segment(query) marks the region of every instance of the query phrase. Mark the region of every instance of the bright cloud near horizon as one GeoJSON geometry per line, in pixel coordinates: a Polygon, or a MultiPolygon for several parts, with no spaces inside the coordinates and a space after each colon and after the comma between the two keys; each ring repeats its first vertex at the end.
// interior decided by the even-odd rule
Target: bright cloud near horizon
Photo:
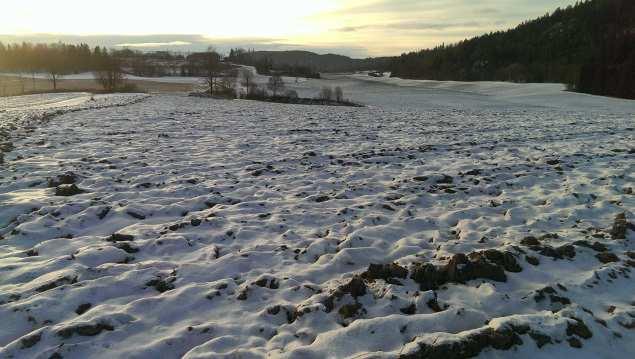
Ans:
{"type": "Polygon", "coordinates": [[[70,38],[79,41],[84,38],[95,41],[113,39],[109,45],[144,48],[194,48],[209,44],[253,47],[259,49],[282,49],[303,48],[320,52],[330,51],[359,56],[395,55],[407,51],[430,47],[443,43],[450,43],[488,32],[512,27],[525,20],[531,19],[561,7],[574,4],[576,0],[326,0],[319,1],[277,0],[239,0],[235,1],[171,0],[3,0],[0,7],[0,41],[8,38],[47,41],[66,41],[70,38]]]}

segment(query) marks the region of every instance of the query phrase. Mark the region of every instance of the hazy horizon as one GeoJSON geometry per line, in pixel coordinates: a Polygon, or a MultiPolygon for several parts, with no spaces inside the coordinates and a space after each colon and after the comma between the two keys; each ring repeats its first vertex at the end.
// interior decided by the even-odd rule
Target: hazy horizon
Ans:
{"type": "Polygon", "coordinates": [[[511,1],[489,0],[476,3],[463,0],[396,0],[356,0],[307,2],[299,6],[290,0],[281,0],[269,2],[245,1],[228,4],[196,4],[191,0],[178,2],[178,7],[166,0],[129,2],[118,0],[109,1],[108,6],[98,6],[95,0],[68,0],[64,6],[41,0],[24,0],[5,3],[0,18],[0,42],[85,42],[92,46],[127,47],[145,50],[198,51],[212,44],[223,52],[234,46],[262,50],[306,50],[321,53],[336,53],[358,58],[373,56],[390,56],[413,50],[451,43],[492,31],[507,29],[561,7],[574,4],[576,0],[517,0],[511,1]]]}

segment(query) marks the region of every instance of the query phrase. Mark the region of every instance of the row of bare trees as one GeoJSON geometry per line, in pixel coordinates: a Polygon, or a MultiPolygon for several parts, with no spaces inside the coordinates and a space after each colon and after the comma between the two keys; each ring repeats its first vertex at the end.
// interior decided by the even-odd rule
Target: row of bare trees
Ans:
{"type": "Polygon", "coordinates": [[[222,61],[222,55],[210,47],[207,52],[194,54],[187,57],[193,72],[203,77],[210,96],[220,95],[221,96],[235,97],[235,89],[237,80],[239,76],[239,70],[222,61]]]}
{"type": "MultiPolygon", "coordinates": [[[[245,97],[267,97],[266,89],[258,86],[254,80],[255,75],[249,68],[237,68],[222,61],[222,56],[212,48],[208,48],[208,52],[196,54],[196,58],[189,57],[188,59],[192,64],[196,71],[205,78],[205,84],[210,96],[228,96],[232,97],[236,95],[236,85],[239,83],[245,90],[245,97]]],[[[284,81],[280,75],[275,74],[269,78],[266,88],[271,91],[274,97],[280,96],[285,88],[284,81]]]]}

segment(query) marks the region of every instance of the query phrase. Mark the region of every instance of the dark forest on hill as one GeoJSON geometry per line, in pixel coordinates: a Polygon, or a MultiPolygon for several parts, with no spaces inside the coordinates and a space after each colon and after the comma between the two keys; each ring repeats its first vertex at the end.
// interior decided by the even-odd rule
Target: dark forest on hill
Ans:
{"type": "Polygon", "coordinates": [[[450,45],[403,54],[393,59],[390,65],[392,76],[413,79],[473,81],[556,82],[568,84],[572,90],[594,94],[635,99],[635,0],[591,0],[561,9],[534,20],[525,22],[514,29],[491,33],[450,45]]]}

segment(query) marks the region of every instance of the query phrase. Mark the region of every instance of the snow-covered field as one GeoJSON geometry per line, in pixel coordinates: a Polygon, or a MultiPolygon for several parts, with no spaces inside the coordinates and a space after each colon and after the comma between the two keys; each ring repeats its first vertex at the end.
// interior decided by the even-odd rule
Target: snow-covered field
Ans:
{"type": "MultiPolygon", "coordinates": [[[[170,76],[156,77],[145,77],[130,75],[126,75],[125,78],[129,80],[148,81],[164,83],[194,84],[200,83],[202,79],[198,77],[170,76]]],[[[60,79],[65,80],[94,80],[96,75],[92,72],[82,72],[84,73],[71,74],[60,76],[60,79]]],[[[40,79],[49,79],[50,75],[46,73],[37,73],[33,74],[23,73],[0,73],[0,75],[9,76],[15,76],[29,79],[33,78],[40,79]]]]}
{"type": "Polygon", "coordinates": [[[371,82],[351,75],[289,85],[310,94],[325,85],[341,85],[349,98],[369,105],[363,108],[325,107],[201,99],[175,95],[102,95],[91,100],[87,94],[41,95],[0,100],[0,132],[4,161],[0,168],[0,358],[417,358],[544,358],[569,356],[577,358],[627,358],[635,356],[635,197],[635,102],[558,92],[551,85],[508,88],[489,83],[472,85],[412,83],[390,79],[371,82]]]}
{"type": "MultiPolygon", "coordinates": [[[[190,76],[171,76],[149,77],[137,76],[127,74],[129,75],[125,75],[126,80],[155,82],[160,83],[189,84],[196,85],[205,83],[205,79],[200,77],[190,76]]],[[[49,79],[50,75],[46,73],[37,73],[33,74],[25,73],[0,73],[0,76],[4,76],[19,77],[27,79],[49,79]]],[[[96,75],[92,72],[84,72],[82,73],[59,76],[61,80],[94,80],[96,75]]],[[[269,76],[259,75],[253,66],[241,66],[251,70],[254,75],[254,81],[260,84],[266,84],[269,76]]],[[[296,78],[284,77],[285,81],[290,83],[295,82],[296,78]]],[[[302,78],[298,78],[298,82],[303,82],[307,79],[302,78]]]]}

